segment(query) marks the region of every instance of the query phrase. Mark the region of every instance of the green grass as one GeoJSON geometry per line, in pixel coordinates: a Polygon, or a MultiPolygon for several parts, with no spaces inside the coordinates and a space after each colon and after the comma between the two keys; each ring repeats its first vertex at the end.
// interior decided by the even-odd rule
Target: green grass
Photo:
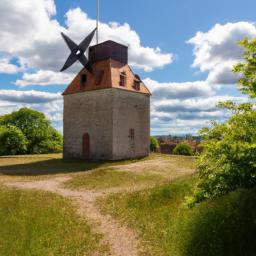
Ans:
{"type": "Polygon", "coordinates": [[[86,221],[78,216],[68,200],[54,194],[46,192],[28,191],[24,191],[0,187],[0,255],[20,255],[24,256],[31,255],[62,255],[87,255],[96,250],[101,251],[102,255],[106,248],[99,247],[100,236],[92,232],[86,221]]]}
{"type": "Polygon", "coordinates": [[[79,175],[75,176],[70,180],[64,183],[64,186],[71,188],[97,189],[101,189],[112,188],[121,186],[132,187],[135,185],[144,184],[146,183],[148,185],[157,183],[164,179],[159,175],[141,173],[143,174],[137,174],[133,172],[118,171],[110,168],[101,169],[84,174],[79,175]]]}
{"type": "Polygon", "coordinates": [[[56,174],[74,173],[75,172],[87,171],[102,167],[107,167],[111,166],[127,164],[135,162],[142,161],[150,159],[153,159],[157,156],[153,154],[148,157],[143,158],[139,159],[129,160],[116,161],[94,162],[87,161],[83,160],[62,160],[62,154],[47,154],[45,155],[36,155],[14,156],[10,156],[0,157],[0,174],[8,175],[13,176],[27,176],[27,177],[51,175],[56,174]]]}
{"type": "Polygon", "coordinates": [[[223,197],[203,203],[191,209],[187,208],[184,203],[184,197],[190,194],[196,178],[190,177],[166,185],[128,194],[114,194],[106,198],[99,199],[98,203],[102,207],[102,211],[113,215],[137,230],[143,242],[145,250],[144,255],[154,255],[159,256],[163,255],[178,256],[256,256],[256,189],[247,190],[241,189],[233,192],[223,197]]]}

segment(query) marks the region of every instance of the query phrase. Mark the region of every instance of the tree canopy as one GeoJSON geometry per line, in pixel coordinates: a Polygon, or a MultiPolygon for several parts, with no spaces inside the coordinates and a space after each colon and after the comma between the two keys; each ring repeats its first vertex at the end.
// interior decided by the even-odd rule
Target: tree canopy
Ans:
{"type": "Polygon", "coordinates": [[[159,142],[156,137],[151,136],[150,139],[150,148],[151,152],[155,152],[159,147],[159,142]]]}
{"type": "Polygon", "coordinates": [[[6,115],[0,116],[0,125],[2,128],[0,131],[0,137],[5,138],[6,142],[4,143],[0,143],[0,154],[14,154],[24,153],[31,154],[45,153],[62,152],[62,136],[51,125],[50,121],[46,118],[44,114],[29,108],[22,108],[19,110],[6,115]],[[7,141],[11,141],[14,137],[14,133],[16,133],[18,139],[23,146],[19,145],[22,150],[15,151],[16,144],[13,141],[7,148],[7,141]]]}
{"type": "Polygon", "coordinates": [[[177,144],[173,151],[173,154],[180,155],[184,155],[191,156],[193,155],[193,151],[191,146],[187,144],[177,144]]]}
{"type": "Polygon", "coordinates": [[[256,96],[256,39],[252,39],[250,42],[247,37],[244,40],[240,42],[240,44],[244,49],[244,61],[239,63],[234,66],[233,70],[235,73],[239,73],[243,76],[239,79],[238,83],[238,87],[243,93],[248,94],[251,98],[255,98],[256,96]]]}
{"type": "Polygon", "coordinates": [[[204,140],[204,151],[199,160],[199,179],[193,197],[188,198],[188,204],[193,205],[205,199],[217,197],[223,195],[240,187],[248,188],[256,186],[256,107],[254,98],[256,97],[256,39],[250,40],[246,39],[239,44],[245,48],[244,55],[244,61],[235,65],[233,71],[242,75],[238,82],[238,89],[247,94],[251,100],[246,103],[240,104],[232,102],[221,102],[218,106],[231,112],[230,118],[223,123],[212,122],[212,127],[200,130],[204,140]]]}

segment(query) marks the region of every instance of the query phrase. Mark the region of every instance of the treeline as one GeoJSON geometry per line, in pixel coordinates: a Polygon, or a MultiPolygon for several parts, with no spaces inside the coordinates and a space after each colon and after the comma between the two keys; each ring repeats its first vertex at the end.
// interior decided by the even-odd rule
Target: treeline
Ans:
{"type": "Polygon", "coordinates": [[[0,155],[32,154],[53,153],[57,153],[62,151],[63,139],[61,134],[54,128],[52,126],[50,122],[43,113],[27,108],[22,108],[19,110],[6,115],[0,116],[0,155]]]}

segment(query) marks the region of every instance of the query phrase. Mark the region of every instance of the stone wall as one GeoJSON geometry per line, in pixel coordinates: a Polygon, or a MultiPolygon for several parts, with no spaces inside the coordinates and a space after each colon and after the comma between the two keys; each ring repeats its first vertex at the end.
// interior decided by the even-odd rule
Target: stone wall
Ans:
{"type": "Polygon", "coordinates": [[[125,159],[136,158],[146,156],[149,154],[150,118],[150,97],[141,93],[129,92],[122,90],[115,90],[113,101],[114,99],[113,126],[113,159],[125,159]],[[130,130],[133,129],[134,131],[134,138],[131,138],[130,130]]]}
{"type": "Polygon", "coordinates": [[[64,96],[64,148],[64,158],[83,158],[82,147],[83,140],[82,139],[84,133],[89,133],[90,139],[90,159],[108,159],[112,158],[112,128],[113,118],[112,111],[113,93],[111,89],[107,89],[105,90],[101,90],[72,94],[64,96]]]}
{"type": "Polygon", "coordinates": [[[148,155],[149,151],[150,117],[149,119],[150,109],[150,96],[139,93],[131,92],[120,89],[111,88],[66,95],[64,97],[64,158],[83,158],[82,147],[82,138],[84,133],[89,133],[90,139],[90,158],[93,160],[113,160],[135,158],[148,155]],[[130,138],[130,129],[134,129],[134,138],[130,138]]]}

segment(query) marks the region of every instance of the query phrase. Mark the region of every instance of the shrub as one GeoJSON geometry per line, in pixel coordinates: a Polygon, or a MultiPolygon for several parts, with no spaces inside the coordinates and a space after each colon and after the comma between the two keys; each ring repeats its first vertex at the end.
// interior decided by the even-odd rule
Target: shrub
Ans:
{"type": "Polygon", "coordinates": [[[26,138],[20,129],[14,126],[0,126],[0,155],[13,155],[25,153],[27,149],[27,142],[26,138]]]}
{"type": "Polygon", "coordinates": [[[189,199],[192,205],[205,199],[217,197],[223,195],[240,187],[248,188],[256,186],[256,128],[256,111],[243,111],[232,116],[229,120],[222,124],[214,124],[213,128],[209,129],[205,129],[201,131],[202,134],[205,138],[204,147],[205,149],[199,160],[199,181],[196,188],[193,199],[189,199]]]}
{"type": "Polygon", "coordinates": [[[189,156],[193,155],[193,152],[191,146],[186,144],[180,144],[176,145],[176,146],[173,151],[173,154],[178,155],[185,155],[189,156]]]}
{"type": "Polygon", "coordinates": [[[219,103],[219,106],[233,112],[232,115],[227,121],[222,124],[214,123],[212,129],[203,129],[201,132],[205,140],[204,147],[204,152],[200,158],[199,164],[200,178],[195,190],[194,196],[188,199],[188,204],[193,205],[206,199],[221,196],[241,187],[248,188],[256,186],[256,105],[254,99],[256,96],[256,39],[250,40],[246,39],[240,43],[245,48],[244,55],[244,61],[235,65],[233,71],[242,75],[238,82],[238,88],[243,93],[247,94],[252,99],[251,102],[239,104],[232,102],[225,102],[219,103]]]}
{"type": "Polygon", "coordinates": [[[158,138],[153,137],[152,135],[150,138],[150,148],[151,152],[155,152],[159,147],[159,143],[157,139],[158,138]]]}

